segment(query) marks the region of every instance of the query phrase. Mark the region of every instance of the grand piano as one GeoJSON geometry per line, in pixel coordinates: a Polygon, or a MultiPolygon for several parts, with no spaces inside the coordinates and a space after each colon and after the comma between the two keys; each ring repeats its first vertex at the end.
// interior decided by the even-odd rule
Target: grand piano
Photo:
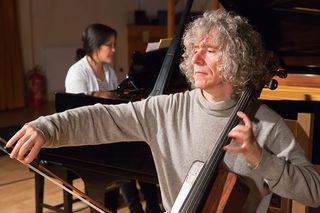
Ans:
{"type": "MultiPolygon", "coordinates": [[[[223,0],[219,2],[228,10],[232,10],[248,18],[251,23],[260,31],[268,48],[275,51],[279,56],[280,64],[290,74],[297,74],[309,76],[320,75],[320,2],[316,0],[301,1],[293,0],[275,0],[271,1],[255,0],[223,0]]],[[[137,179],[157,184],[157,177],[149,147],[143,142],[137,142],[131,143],[121,142],[116,144],[52,149],[42,149],[38,158],[47,161],[47,166],[59,168],[66,171],[71,171],[84,180],[87,193],[99,202],[104,202],[104,191],[107,186],[115,182],[131,179],[137,179]]],[[[56,108],[58,112],[81,106],[94,104],[99,102],[105,104],[118,104],[148,96],[159,72],[161,63],[164,57],[166,49],[143,56],[142,63],[143,69],[138,71],[130,70],[130,75],[122,85],[127,85],[134,88],[133,91],[126,88],[120,88],[119,100],[100,99],[80,94],[69,94],[61,93],[56,95],[56,108]],[[158,61],[158,66],[154,66],[151,60],[158,61]],[[148,82],[145,86],[143,82],[148,82]]],[[[285,118],[295,118],[298,112],[302,111],[315,113],[315,130],[313,146],[313,163],[320,164],[320,142],[318,133],[320,126],[320,101],[312,101],[287,100],[283,101],[265,100],[264,102],[277,111],[285,118]]],[[[179,74],[177,67],[175,73],[171,79],[172,89],[168,89],[166,93],[181,91],[189,89],[179,74]],[[178,76],[179,80],[175,80],[178,76]]],[[[37,212],[42,212],[42,203],[41,196],[43,192],[43,179],[36,174],[37,212]]]]}
{"type": "MultiPolygon", "coordinates": [[[[85,185],[85,193],[101,204],[105,204],[105,193],[108,187],[118,183],[137,179],[142,181],[156,184],[158,182],[155,168],[149,146],[143,142],[121,142],[112,144],[91,145],[76,147],[65,147],[53,149],[42,149],[38,156],[38,158],[45,162],[44,166],[57,175],[70,183],[75,179],[81,177],[85,185]]],[[[55,97],[55,107],[57,112],[61,112],[70,109],[82,106],[92,105],[96,103],[109,104],[117,104],[129,102],[128,100],[120,99],[105,99],[79,94],[57,93],[55,97]]],[[[42,212],[43,207],[58,211],[62,207],[61,205],[53,206],[43,202],[44,179],[40,174],[35,174],[36,198],[36,213],[42,212]]],[[[64,212],[72,212],[72,197],[68,192],[64,192],[64,201],[63,206],[64,212]]],[[[91,208],[92,213],[97,211],[91,208]]],[[[114,207],[114,204],[106,207],[114,207]]],[[[118,193],[112,191],[109,193],[118,193]]]]}

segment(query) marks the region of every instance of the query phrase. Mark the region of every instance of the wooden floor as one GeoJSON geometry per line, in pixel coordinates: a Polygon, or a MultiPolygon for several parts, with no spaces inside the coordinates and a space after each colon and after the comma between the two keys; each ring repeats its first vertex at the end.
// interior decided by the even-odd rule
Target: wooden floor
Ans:
{"type": "MultiPolygon", "coordinates": [[[[8,156],[0,156],[0,212],[7,213],[35,213],[35,203],[34,176],[33,172],[29,171],[28,167],[15,160],[10,159],[8,156]]],[[[62,203],[62,191],[60,188],[48,181],[45,181],[44,202],[51,205],[56,205],[62,203]]],[[[90,211],[89,207],[85,204],[80,201],[73,204],[73,212],[84,213],[89,213],[90,211]]],[[[74,181],[74,185],[83,192],[83,183],[80,178],[74,181]]],[[[125,207],[118,210],[118,213],[128,213],[129,211],[127,207],[125,207]]],[[[43,213],[50,213],[54,211],[44,209],[43,213]]]]}

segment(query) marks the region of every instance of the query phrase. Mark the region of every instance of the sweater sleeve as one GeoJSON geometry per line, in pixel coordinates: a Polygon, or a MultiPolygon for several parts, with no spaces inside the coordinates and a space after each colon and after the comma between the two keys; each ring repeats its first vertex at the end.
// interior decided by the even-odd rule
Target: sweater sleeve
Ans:
{"type": "Polygon", "coordinates": [[[272,192],[284,197],[295,200],[309,206],[315,207],[320,205],[320,176],[313,167],[313,165],[306,159],[303,151],[299,144],[294,137],[290,129],[285,123],[283,119],[280,119],[275,126],[269,136],[270,140],[269,144],[264,147],[261,161],[258,167],[254,171],[260,174],[269,187],[272,192]]]}
{"type": "Polygon", "coordinates": [[[145,135],[140,123],[136,115],[134,107],[132,103],[127,104],[113,105],[106,105],[98,104],[91,106],[82,107],[55,114],[49,116],[41,117],[29,123],[31,125],[37,128],[44,134],[46,141],[45,147],[75,146],[84,145],[119,142],[122,141],[144,141],[148,140],[145,135]]]}

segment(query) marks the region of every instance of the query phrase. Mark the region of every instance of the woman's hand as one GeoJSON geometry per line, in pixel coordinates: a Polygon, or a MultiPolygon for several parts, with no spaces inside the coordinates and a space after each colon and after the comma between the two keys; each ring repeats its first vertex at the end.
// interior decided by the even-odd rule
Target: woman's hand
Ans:
{"type": "Polygon", "coordinates": [[[238,112],[237,115],[242,119],[244,124],[240,124],[235,127],[229,132],[228,136],[232,139],[237,143],[239,144],[239,146],[229,145],[231,144],[224,146],[224,150],[232,152],[234,152],[242,154],[245,159],[249,164],[253,168],[257,166],[260,162],[262,155],[262,149],[258,143],[257,142],[252,130],[252,124],[250,120],[245,113],[241,112],[238,112]]]}
{"type": "Polygon", "coordinates": [[[97,97],[109,99],[113,99],[117,98],[115,92],[111,91],[95,91],[90,93],[92,94],[90,95],[97,97]]]}
{"type": "Polygon", "coordinates": [[[25,125],[10,139],[6,145],[6,147],[11,148],[15,143],[15,145],[10,155],[11,158],[16,159],[26,164],[30,163],[31,162],[35,159],[44,143],[45,143],[45,139],[42,133],[34,127],[30,125],[25,125]]]}

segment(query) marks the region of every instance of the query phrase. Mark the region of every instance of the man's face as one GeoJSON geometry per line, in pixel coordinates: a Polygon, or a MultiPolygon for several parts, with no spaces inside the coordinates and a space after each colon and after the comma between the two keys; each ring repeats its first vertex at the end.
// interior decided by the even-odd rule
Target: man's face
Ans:
{"type": "Polygon", "coordinates": [[[221,52],[216,43],[217,43],[213,36],[216,32],[213,30],[198,43],[194,47],[194,54],[192,60],[194,70],[194,74],[193,72],[195,83],[195,87],[200,88],[206,90],[211,90],[222,84],[224,84],[221,79],[219,75],[217,67],[221,62],[221,52]]]}

